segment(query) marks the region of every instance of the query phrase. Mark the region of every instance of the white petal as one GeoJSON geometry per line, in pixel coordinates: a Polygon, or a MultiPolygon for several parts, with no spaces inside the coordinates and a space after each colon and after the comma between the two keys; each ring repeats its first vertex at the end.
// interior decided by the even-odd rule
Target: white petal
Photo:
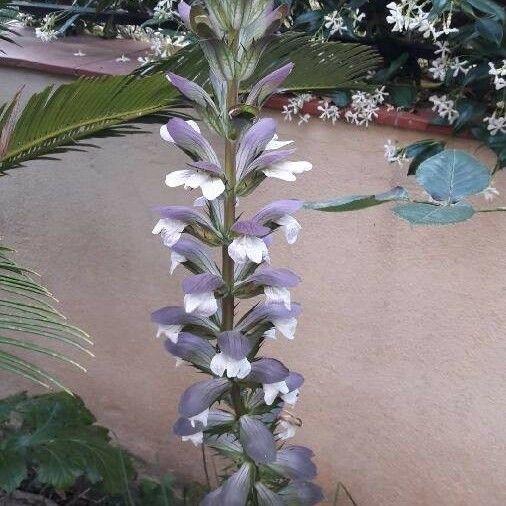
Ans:
{"type": "Polygon", "coordinates": [[[152,233],[156,235],[163,231],[170,232],[182,232],[185,227],[185,223],[179,220],[172,219],[168,218],[162,218],[156,223],[154,229],[153,227],[152,233]]]}
{"type": "Polygon", "coordinates": [[[289,389],[285,381],[281,381],[283,382],[278,382],[270,384],[263,384],[264,400],[267,405],[272,405],[279,393],[284,394],[288,393],[289,389]]]}
{"type": "Polygon", "coordinates": [[[210,365],[210,369],[213,373],[214,374],[220,377],[222,377],[226,369],[226,359],[224,359],[224,357],[222,353],[217,353],[211,360],[210,365]]]}
{"type": "Polygon", "coordinates": [[[298,221],[290,215],[285,215],[274,222],[280,225],[283,231],[288,244],[293,244],[296,242],[299,232],[302,228],[298,221]]]}
{"type": "MultiPolygon", "coordinates": [[[[160,127],[160,135],[162,139],[168,142],[173,143],[174,143],[174,139],[172,137],[169,133],[167,128],[166,125],[164,125],[160,127]]],[[[189,120],[185,122],[193,128],[196,132],[201,133],[200,129],[198,125],[195,121],[191,120],[189,120]]]]}
{"type": "Polygon", "coordinates": [[[233,259],[235,263],[243,264],[247,262],[248,260],[243,242],[244,236],[232,240],[234,241],[228,246],[228,252],[229,256],[233,259]]]}
{"type": "Polygon", "coordinates": [[[286,319],[277,319],[272,321],[277,331],[278,331],[284,336],[288,339],[294,339],[295,335],[295,331],[297,326],[297,319],[294,317],[286,319]]]}
{"type": "Polygon", "coordinates": [[[268,168],[262,171],[266,177],[275,178],[291,182],[296,181],[296,178],[294,174],[286,170],[281,169],[276,167],[273,165],[268,168]]]}
{"type": "Polygon", "coordinates": [[[187,184],[188,179],[196,172],[193,170],[184,169],[182,170],[178,170],[170,173],[166,175],[165,182],[167,186],[172,188],[187,184]]]}
{"type": "Polygon", "coordinates": [[[273,138],[269,142],[265,148],[266,151],[279,149],[294,142],[293,140],[283,141],[279,141],[278,139],[278,135],[274,134],[273,138]]]}
{"type": "Polygon", "coordinates": [[[200,422],[205,426],[207,426],[208,419],[209,413],[209,408],[202,412],[192,417],[189,417],[188,419],[193,427],[195,427],[196,422],[200,422]]]}
{"type": "Polygon", "coordinates": [[[216,313],[218,308],[216,299],[215,298],[213,292],[202,292],[204,293],[192,294],[185,294],[184,299],[184,305],[186,313],[192,313],[199,316],[206,317],[211,316],[216,313]]]}
{"type": "Polygon", "coordinates": [[[281,420],[278,424],[277,429],[278,427],[277,439],[282,440],[286,440],[294,437],[296,433],[296,425],[288,422],[284,420],[281,420]]]}
{"type": "Polygon", "coordinates": [[[182,436],[182,440],[183,442],[187,441],[191,441],[195,446],[199,446],[203,441],[203,431],[187,436],[182,436]]]}
{"type": "Polygon", "coordinates": [[[276,339],[276,330],[274,327],[264,332],[263,337],[265,338],[272,339],[276,339]]]}
{"type": "Polygon", "coordinates": [[[286,394],[283,394],[282,397],[283,401],[284,401],[294,407],[298,399],[299,394],[299,390],[297,389],[296,389],[286,394]]]}
{"type": "Polygon", "coordinates": [[[162,125],[160,128],[160,135],[162,139],[168,142],[173,143],[175,142],[169,133],[167,128],[166,125],[162,125]]]}
{"type": "Polygon", "coordinates": [[[176,357],[175,364],[175,366],[176,368],[181,366],[183,364],[184,360],[182,358],[178,357],[176,357]]]}
{"type": "Polygon", "coordinates": [[[243,236],[243,243],[246,255],[253,262],[260,264],[268,255],[268,249],[265,243],[262,239],[256,237],[250,236],[243,236]]]}
{"type": "Polygon", "coordinates": [[[266,297],[266,304],[277,303],[282,303],[289,311],[291,308],[291,299],[290,292],[287,288],[281,287],[264,286],[264,293],[266,297]]]}
{"type": "Polygon", "coordinates": [[[180,254],[172,250],[171,255],[171,261],[170,274],[172,275],[175,270],[177,266],[187,261],[187,258],[180,254]]]}
{"type": "Polygon", "coordinates": [[[201,185],[202,192],[204,197],[208,200],[213,200],[222,194],[225,190],[225,185],[221,179],[217,177],[211,177],[201,185]]]}
{"type": "Polygon", "coordinates": [[[176,345],[178,341],[178,335],[184,327],[181,325],[163,325],[159,324],[158,327],[156,337],[158,338],[163,335],[167,338],[171,340],[176,345]]]}
{"type": "Polygon", "coordinates": [[[201,185],[205,183],[209,178],[209,177],[205,172],[199,171],[194,171],[191,175],[187,180],[185,184],[185,188],[190,188],[195,189],[201,187],[201,185]]]}

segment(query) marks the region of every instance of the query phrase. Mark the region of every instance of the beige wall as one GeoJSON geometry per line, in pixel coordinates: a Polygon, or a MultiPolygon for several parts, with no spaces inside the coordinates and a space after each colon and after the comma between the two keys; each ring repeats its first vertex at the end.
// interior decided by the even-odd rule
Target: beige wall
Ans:
{"type": "MultiPolygon", "coordinates": [[[[351,214],[301,213],[303,229],[297,244],[290,248],[278,237],[272,249],[273,264],[291,268],[305,280],[294,296],[304,307],[295,342],[279,339],[265,349],[305,375],[307,381],[295,413],[305,421],[295,441],[315,449],[320,481],[329,495],[338,479],[345,482],[360,506],[503,506],[506,502],[505,351],[505,216],[481,215],[469,223],[446,228],[413,228],[393,217],[386,206],[351,214]]],[[[183,166],[185,156],[163,145],[156,134],[98,141],[104,149],[64,155],[61,162],[38,161],[0,180],[0,229],[6,243],[17,248],[21,259],[36,269],[61,301],[66,315],[94,336],[96,359],[84,360],[89,370],[87,376],[63,367],[57,370],[69,385],[83,397],[101,421],[115,431],[121,443],[153,464],[154,471],[172,470],[182,477],[202,478],[198,451],[170,434],[179,394],[197,376],[188,368],[175,369],[161,342],[154,340],[149,311],[167,304],[179,304],[183,270],[168,278],[168,252],[150,232],[154,220],[150,209],[157,204],[181,204],[190,201],[184,191],[167,189],[162,183],[166,171],[183,166]]],[[[402,180],[400,171],[384,162],[381,148],[386,137],[406,142],[421,138],[421,134],[382,127],[363,129],[340,123],[333,128],[316,121],[308,128],[280,122],[281,137],[296,139],[300,157],[313,161],[314,171],[299,178],[298,185],[267,180],[253,199],[241,200],[241,210],[250,211],[278,197],[316,198],[383,190],[402,180]]],[[[0,69],[0,96],[5,99],[24,79],[33,90],[48,80],[42,75],[0,69]]],[[[27,385],[0,374],[0,395],[10,394],[27,385]]],[[[501,175],[495,184],[506,193],[506,179],[501,175]]],[[[451,143],[476,149],[469,141],[451,143]]]]}

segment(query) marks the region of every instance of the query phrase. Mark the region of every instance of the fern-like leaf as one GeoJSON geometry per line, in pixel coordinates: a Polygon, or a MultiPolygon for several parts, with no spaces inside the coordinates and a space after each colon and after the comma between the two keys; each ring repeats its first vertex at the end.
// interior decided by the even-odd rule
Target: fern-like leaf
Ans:
{"type": "Polygon", "coordinates": [[[53,306],[54,299],[45,287],[33,280],[34,273],[11,260],[13,250],[0,246],[0,370],[14,373],[48,388],[54,386],[67,390],[58,380],[33,363],[21,358],[16,354],[16,350],[24,350],[65,362],[84,370],[79,364],[65,355],[35,341],[40,338],[56,341],[91,355],[87,348],[91,341],[86,333],[66,322],[65,318],[53,306]]]}
{"type": "Polygon", "coordinates": [[[50,86],[30,98],[20,114],[16,114],[17,96],[9,103],[0,108],[0,173],[20,165],[26,161],[42,157],[49,153],[58,153],[68,150],[78,140],[101,135],[121,135],[132,131],[133,127],[123,124],[162,113],[168,106],[177,106],[179,101],[177,91],[168,84],[161,74],[139,79],[134,76],[117,76],[80,79],[74,82],[56,87],[50,86]]]}
{"type": "MultiPolygon", "coordinates": [[[[381,59],[376,51],[368,46],[352,43],[315,41],[309,36],[294,32],[284,34],[275,39],[264,53],[254,74],[245,88],[254,83],[271,71],[290,61],[295,64],[294,70],[283,84],[283,88],[288,91],[327,91],[343,89],[366,89],[370,86],[365,83],[367,73],[379,65],[381,59]]],[[[192,45],[183,49],[168,59],[141,67],[136,73],[142,75],[151,75],[164,71],[171,70],[203,85],[207,82],[208,68],[199,45],[192,45]]]]}

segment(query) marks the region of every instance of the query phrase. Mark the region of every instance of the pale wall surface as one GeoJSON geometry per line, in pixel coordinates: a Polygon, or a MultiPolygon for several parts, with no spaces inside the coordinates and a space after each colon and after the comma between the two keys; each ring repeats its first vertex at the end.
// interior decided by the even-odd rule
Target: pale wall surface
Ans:
{"type": "MultiPolygon", "coordinates": [[[[330,494],[337,480],[344,481],[360,506],[502,506],[506,505],[505,344],[505,217],[498,215],[481,215],[469,223],[447,228],[415,229],[393,217],[386,206],[351,214],[300,214],[303,231],[296,246],[289,247],[278,237],[272,250],[273,265],[290,267],[305,280],[294,296],[305,308],[294,343],[280,339],[265,349],[307,377],[302,396],[295,413],[305,421],[295,440],[316,450],[320,482],[330,494]]],[[[19,249],[19,257],[43,275],[43,279],[63,303],[64,313],[94,336],[96,359],[86,361],[89,371],[86,376],[61,367],[60,374],[128,448],[154,464],[155,471],[172,470],[182,477],[202,478],[198,452],[169,433],[179,395],[196,376],[190,369],[175,369],[149,324],[149,312],[166,304],[179,304],[182,270],[168,278],[168,253],[150,233],[154,220],[150,208],[160,204],[180,204],[191,201],[183,190],[169,190],[161,184],[167,171],[183,165],[184,155],[162,144],[156,134],[98,141],[105,149],[66,154],[61,162],[39,161],[0,180],[0,229],[6,243],[19,249]]],[[[280,122],[281,137],[296,139],[300,157],[313,161],[314,171],[299,178],[298,185],[269,180],[257,194],[258,206],[249,199],[241,201],[241,210],[248,212],[278,197],[316,198],[383,190],[400,181],[400,172],[383,161],[382,146],[385,138],[413,141],[421,134],[380,127],[361,129],[340,123],[333,128],[316,121],[308,129],[280,122]]],[[[0,98],[5,99],[24,79],[33,91],[50,79],[38,74],[0,69],[0,98]]],[[[0,396],[27,386],[0,374],[0,396]]],[[[495,184],[506,193],[506,179],[500,176],[495,184]]],[[[459,141],[454,145],[471,147],[471,143],[459,141]]]]}

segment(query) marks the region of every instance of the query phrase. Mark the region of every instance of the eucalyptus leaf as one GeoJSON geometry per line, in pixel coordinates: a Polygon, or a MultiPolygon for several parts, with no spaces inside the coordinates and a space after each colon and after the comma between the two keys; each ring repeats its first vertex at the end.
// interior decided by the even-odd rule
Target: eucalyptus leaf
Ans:
{"type": "Polygon", "coordinates": [[[434,200],[441,202],[455,203],[469,196],[479,193],[490,185],[490,175],[488,169],[480,162],[466,152],[459,150],[446,150],[429,158],[420,164],[416,173],[416,179],[434,200]]]}
{"type": "Polygon", "coordinates": [[[450,206],[443,206],[421,203],[410,203],[397,206],[392,210],[398,216],[412,224],[417,225],[443,225],[461,222],[470,219],[474,214],[474,210],[471,205],[462,203],[450,206]]]}
{"type": "Polygon", "coordinates": [[[397,186],[386,192],[370,195],[354,195],[323,201],[305,202],[303,208],[329,212],[339,212],[359,210],[378,205],[391,201],[408,200],[408,193],[403,187],[397,186]]]}

